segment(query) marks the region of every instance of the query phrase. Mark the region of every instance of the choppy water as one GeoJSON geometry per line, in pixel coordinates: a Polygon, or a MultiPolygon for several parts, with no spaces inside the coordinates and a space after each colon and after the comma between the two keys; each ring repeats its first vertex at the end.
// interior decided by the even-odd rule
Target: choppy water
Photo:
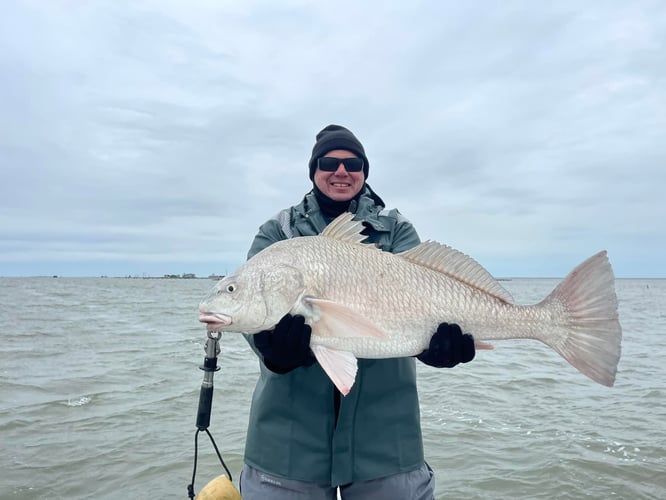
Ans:
{"type": "MultiPolygon", "coordinates": [[[[196,413],[203,372],[198,369],[204,358],[205,331],[197,321],[196,306],[213,282],[206,280],[0,278],[0,499],[73,499],[186,498],[192,471],[196,413]]],[[[544,346],[530,341],[498,341],[494,352],[480,352],[474,362],[448,371],[418,366],[427,459],[437,474],[437,497],[493,499],[579,498],[666,499],[666,280],[619,280],[617,286],[624,334],[623,349],[616,386],[610,389],[593,383],[544,346]]],[[[256,359],[240,336],[228,334],[222,337],[221,370],[216,373],[211,430],[236,481],[240,469],[249,403],[258,368],[256,359]]],[[[529,279],[504,283],[519,302],[535,302],[547,294],[557,281],[529,279]]],[[[201,436],[196,490],[223,471],[206,436],[201,436]]]]}

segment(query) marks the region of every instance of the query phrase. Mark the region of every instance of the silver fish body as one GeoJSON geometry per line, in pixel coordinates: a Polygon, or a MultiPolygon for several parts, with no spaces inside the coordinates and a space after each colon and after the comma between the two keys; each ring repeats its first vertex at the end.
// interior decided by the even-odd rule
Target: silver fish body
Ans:
{"type": "Polygon", "coordinates": [[[403,254],[391,254],[362,243],[362,224],[352,220],[353,214],[344,214],[329,225],[321,235],[284,240],[266,248],[216,285],[208,298],[200,304],[200,320],[208,324],[208,330],[253,333],[272,328],[286,313],[302,314],[312,326],[311,348],[320,364],[343,394],[348,393],[354,382],[357,358],[383,358],[413,356],[426,349],[437,326],[442,322],[457,323],[477,341],[521,338],[538,340],[550,346],[584,374],[604,385],[613,386],[620,355],[621,329],[618,316],[613,273],[605,251],[594,255],[574,269],[547,298],[535,305],[517,305],[506,290],[478,263],[454,249],[434,242],[426,242],[403,254]]]}

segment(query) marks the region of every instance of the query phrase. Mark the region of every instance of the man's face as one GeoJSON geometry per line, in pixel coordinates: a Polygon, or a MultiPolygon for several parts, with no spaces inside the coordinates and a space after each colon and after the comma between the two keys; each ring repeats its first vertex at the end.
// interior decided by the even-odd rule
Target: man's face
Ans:
{"type": "MultiPolygon", "coordinates": [[[[314,174],[314,183],[323,194],[335,201],[347,201],[351,199],[359,193],[363,186],[365,179],[363,170],[356,172],[348,172],[341,162],[335,171],[332,172],[320,170],[318,166],[314,174]]],[[[334,150],[327,153],[325,157],[342,159],[347,158],[357,158],[357,155],[347,150],[334,150]]]]}

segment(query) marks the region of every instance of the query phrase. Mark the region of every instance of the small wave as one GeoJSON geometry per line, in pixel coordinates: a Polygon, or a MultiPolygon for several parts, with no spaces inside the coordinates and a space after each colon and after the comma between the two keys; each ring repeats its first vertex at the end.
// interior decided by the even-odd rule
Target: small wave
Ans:
{"type": "Polygon", "coordinates": [[[91,401],[91,397],[83,396],[78,399],[68,399],[66,405],[70,407],[74,407],[83,406],[87,404],[91,401]]]}

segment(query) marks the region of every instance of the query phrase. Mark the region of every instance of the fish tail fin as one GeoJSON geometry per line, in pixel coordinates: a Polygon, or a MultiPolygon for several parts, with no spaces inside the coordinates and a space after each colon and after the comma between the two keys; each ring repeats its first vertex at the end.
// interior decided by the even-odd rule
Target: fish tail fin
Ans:
{"type": "Polygon", "coordinates": [[[617,299],[614,286],[615,278],[605,250],[591,257],[572,270],[567,276],[542,303],[543,306],[565,311],[564,319],[559,327],[560,334],[549,345],[553,348],[573,366],[596,382],[610,387],[614,384],[621,351],[621,326],[619,322],[617,299]]]}

